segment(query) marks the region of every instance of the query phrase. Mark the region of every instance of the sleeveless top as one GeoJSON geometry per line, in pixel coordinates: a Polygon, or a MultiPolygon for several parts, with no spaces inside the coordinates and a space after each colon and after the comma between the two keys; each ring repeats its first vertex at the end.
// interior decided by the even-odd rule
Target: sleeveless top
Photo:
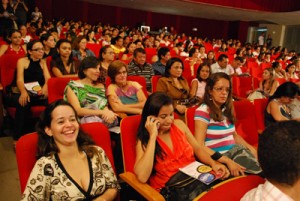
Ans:
{"type": "Polygon", "coordinates": [[[12,45],[9,45],[7,50],[6,50],[5,54],[9,54],[20,55],[24,55],[24,57],[26,53],[22,46],[19,47],[21,48],[17,51],[15,51],[12,47],[12,45]]]}
{"type": "MultiPolygon", "coordinates": [[[[267,106],[264,112],[264,119],[265,127],[268,127],[269,125],[273,125],[272,124],[277,122],[270,113],[267,112],[267,106]]],[[[285,117],[289,119],[291,119],[291,114],[285,111],[281,105],[279,105],[281,114],[285,117]]],[[[275,98],[273,101],[278,102],[275,98]]],[[[269,101],[268,105],[270,103],[269,101]]]]}
{"type": "MultiPolygon", "coordinates": [[[[24,69],[24,83],[34,82],[37,81],[41,87],[45,84],[45,80],[43,72],[43,70],[40,64],[40,60],[36,61],[33,61],[30,57],[30,62],[28,68],[26,69],[24,69]]],[[[17,69],[15,72],[14,78],[12,84],[12,86],[16,86],[16,79],[17,69]]]]}
{"type": "Polygon", "coordinates": [[[203,98],[205,91],[206,82],[202,81],[201,82],[196,78],[192,80],[192,82],[197,81],[198,83],[197,91],[196,92],[196,96],[202,98],[203,98]]]}
{"type": "Polygon", "coordinates": [[[185,135],[175,124],[172,124],[170,130],[170,135],[173,146],[173,151],[162,141],[158,134],[157,141],[160,146],[165,154],[162,159],[156,156],[156,163],[154,166],[155,174],[150,177],[150,185],[156,190],[160,191],[160,188],[164,187],[166,182],[176,173],[180,170],[179,169],[195,161],[194,152],[192,146],[189,144],[185,135]]]}

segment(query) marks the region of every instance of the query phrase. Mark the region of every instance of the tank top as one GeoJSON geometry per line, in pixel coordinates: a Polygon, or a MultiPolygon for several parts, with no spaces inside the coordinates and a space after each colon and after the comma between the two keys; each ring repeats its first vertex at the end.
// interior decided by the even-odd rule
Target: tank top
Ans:
{"type": "Polygon", "coordinates": [[[26,54],[25,51],[21,45],[20,48],[18,51],[15,51],[12,47],[12,45],[9,45],[8,49],[6,50],[5,54],[10,54],[21,55],[25,55],[26,54]]]}
{"type": "Polygon", "coordinates": [[[41,87],[42,86],[45,84],[45,80],[43,72],[43,70],[40,64],[40,60],[36,61],[33,61],[31,58],[30,61],[29,65],[27,69],[24,69],[24,83],[33,82],[37,80],[41,87]]]}

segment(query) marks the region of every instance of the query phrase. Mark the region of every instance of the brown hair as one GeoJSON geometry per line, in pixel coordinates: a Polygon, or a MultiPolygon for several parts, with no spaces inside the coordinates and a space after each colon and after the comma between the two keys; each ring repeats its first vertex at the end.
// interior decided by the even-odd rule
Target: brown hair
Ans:
{"type": "Polygon", "coordinates": [[[124,62],[117,60],[115,61],[114,61],[109,65],[107,73],[110,78],[112,83],[115,83],[115,78],[119,72],[122,67],[125,67],[126,71],[127,72],[128,72],[128,68],[126,64],[124,62]]]}
{"type": "Polygon", "coordinates": [[[222,121],[223,119],[223,115],[226,116],[231,123],[235,123],[234,111],[232,99],[232,86],[230,78],[227,74],[222,72],[218,72],[211,75],[206,84],[204,98],[204,103],[209,107],[210,111],[210,116],[213,120],[218,121],[222,121]],[[218,81],[223,78],[229,81],[230,88],[226,102],[220,107],[222,108],[218,108],[211,99],[211,97],[210,93],[215,85],[217,81],[218,81]]]}

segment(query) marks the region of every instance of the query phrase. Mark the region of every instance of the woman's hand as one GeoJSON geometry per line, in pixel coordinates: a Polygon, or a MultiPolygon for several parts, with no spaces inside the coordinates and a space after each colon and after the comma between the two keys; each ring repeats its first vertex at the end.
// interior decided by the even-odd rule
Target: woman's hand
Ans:
{"type": "Polygon", "coordinates": [[[221,179],[225,179],[229,177],[230,176],[230,172],[225,165],[222,164],[218,162],[215,162],[212,166],[212,168],[217,175],[218,177],[219,175],[221,179]]]}
{"type": "Polygon", "coordinates": [[[157,117],[152,116],[148,116],[145,124],[145,128],[146,128],[150,136],[150,139],[155,139],[155,141],[158,134],[159,124],[160,124],[157,118],[157,117]]]}
{"type": "Polygon", "coordinates": [[[30,97],[26,91],[22,93],[21,94],[19,98],[19,104],[24,107],[24,105],[25,107],[27,103],[30,102],[30,97]]]}
{"type": "Polygon", "coordinates": [[[117,117],[117,114],[113,112],[107,108],[104,108],[103,111],[102,119],[106,122],[110,124],[114,122],[117,117]]]}
{"type": "Polygon", "coordinates": [[[178,105],[177,104],[176,109],[180,114],[184,114],[185,113],[186,107],[185,105],[178,105]]]}
{"type": "Polygon", "coordinates": [[[231,175],[237,177],[235,176],[240,176],[240,175],[244,176],[244,172],[246,169],[246,168],[238,164],[230,159],[229,159],[227,163],[226,163],[231,175]]]}

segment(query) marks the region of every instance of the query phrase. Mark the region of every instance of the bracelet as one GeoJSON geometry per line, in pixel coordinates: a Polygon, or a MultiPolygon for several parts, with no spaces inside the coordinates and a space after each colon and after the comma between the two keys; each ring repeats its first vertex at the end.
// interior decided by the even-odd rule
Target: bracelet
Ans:
{"type": "Polygon", "coordinates": [[[223,155],[220,153],[216,151],[212,156],[211,154],[211,158],[216,161],[222,157],[223,155]]]}

